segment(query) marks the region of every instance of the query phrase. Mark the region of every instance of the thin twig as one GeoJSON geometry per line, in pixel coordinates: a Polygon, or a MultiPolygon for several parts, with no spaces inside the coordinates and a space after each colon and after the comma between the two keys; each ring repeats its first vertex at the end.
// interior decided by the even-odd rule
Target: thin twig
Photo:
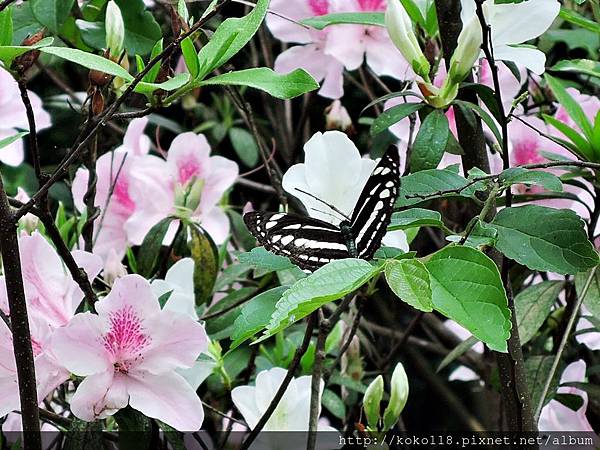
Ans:
{"type": "Polygon", "coordinates": [[[319,310],[319,331],[315,351],[315,356],[312,370],[310,403],[308,435],[307,446],[307,450],[314,450],[316,444],[318,421],[318,417],[320,409],[321,395],[321,387],[322,379],[321,375],[323,362],[325,358],[325,342],[331,328],[329,320],[324,318],[322,310],[319,310]]]}
{"type": "Polygon", "coordinates": [[[203,406],[208,409],[212,412],[230,421],[241,425],[246,426],[246,423],[227,414],[215,408],[209,404],[204,401],[202,401],[203,406]]]}
{"type": "Polygon", "coordinates": [[[287,373],[267,409],[241,446],[239,450],[247,450],[258,436],[264,427],[279,404],[289,385],[294,377],[294,373],[300,363],[301,358],[307,350],[310,343],[315,319],[314,320],[314,314],[309,317],[306,330],[302,344],[296,351],[293,359],[288,368],[287,373]]]}
{"type": "Polygon", "coordinates": [[[544,384],[538,404],[536,408],[534,417],[536,422],[538,421],[543,407],[545,403],[545,399],[547,395],[555,373],[568,340],[573,326],[578,315],[579,310],[596,274],[597,267],[591,271],[581,292],[577,299],[568,321],[548,375],[544,384]]]}

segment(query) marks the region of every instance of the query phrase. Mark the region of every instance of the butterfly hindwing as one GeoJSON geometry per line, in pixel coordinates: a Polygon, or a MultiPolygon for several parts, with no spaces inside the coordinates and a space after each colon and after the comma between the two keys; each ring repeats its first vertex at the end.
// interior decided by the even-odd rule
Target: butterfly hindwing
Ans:
{"type": "Polygon", "coordinates": [[[399,193],[400,181],[400,169],[398,149],[394,146],[390,146],[373,171],[361,193],[354,209],[351,219],[352,232],[354,236],[359,258],[371,259],[375,252],[380,246],[384,235],[390,222],[394,204],[399,193]]]}
{"type": "Polygon", "coordinates": [[[323,221],[308,217],[282,213],[264,213],[255,211],[245,214],[243,218],[249,230],[266,249],[274,253],[287,257],[302,269],[314,270],[335,259],[349,258],[349,254],[341,233],[338,227],[323,221]]]}

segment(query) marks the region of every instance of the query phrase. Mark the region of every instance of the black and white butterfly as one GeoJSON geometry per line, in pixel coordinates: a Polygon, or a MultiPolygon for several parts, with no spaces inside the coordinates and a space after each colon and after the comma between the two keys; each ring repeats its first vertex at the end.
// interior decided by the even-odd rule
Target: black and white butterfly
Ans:
{"type": "MultiPolygon", "coordinates": [[[[338,226],[314,218],[292,214],[254,212],[246,213],[243,218],[249,230],[266,249],[274,253],[287,257],[302,269],[313,271],[331,261],[351,257],[370,260],[380,245],[391,219],[394,204],[399,192],[400,184],[400,170],[398,149],[394,146],[390,146],[373,171],[361,193],[350,217],[346,217],[338,226]]],[[[334,210],[343,215],[340,211],[329,205],[334,210]]]]}

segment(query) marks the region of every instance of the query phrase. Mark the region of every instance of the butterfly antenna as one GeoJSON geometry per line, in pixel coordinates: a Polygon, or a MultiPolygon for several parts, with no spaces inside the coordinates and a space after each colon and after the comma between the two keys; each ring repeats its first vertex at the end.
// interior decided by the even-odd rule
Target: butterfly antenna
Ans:
{"type": "Polygon", "coordinates": [[[333,214],[330,213],[325,211],[314,208],[310,208],[311,210],[327,215],[336,219],[337,220],[339,220],[339,218],[333,214]]]}
{"type": "Polygon", "coordinates": [[[297,191],[303,193],[318,201],[327,206],[335,212],[339,214],[344,218],[349,221],[351,221],[351,219],[345,214],[333,205],[325,201],[310,193],[300,189],[296,188],[294,189],[297,191]]]}

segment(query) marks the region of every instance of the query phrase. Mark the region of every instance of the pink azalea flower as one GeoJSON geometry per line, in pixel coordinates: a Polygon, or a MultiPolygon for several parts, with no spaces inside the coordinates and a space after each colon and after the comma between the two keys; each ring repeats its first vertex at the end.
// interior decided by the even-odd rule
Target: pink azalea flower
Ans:
{"type": "MultiPolygon", "coordinates": [[[[123,144],[113,151],[105,154],[97,159],[96,170],[98,179],[96,187],[95,206],[101,209],[101,214],[95,222],[94,237],[94,253],[102,257],[104,261],[108,260],[111,251],[115,251],[117,259],[122,260],[129,242],[124,228],[125,222],[130,218],[136,209],[136,205],[131,196],[130,189],[133,170],[137,171],[140,158],[148,153],[150,146],[150,138],[142,133],[149,119],[139,118],[131,121],[124,137],[123,144]]],[[[85,194],[89,177],[88,170],[82,167],[77,171],[73,182],[72,189],[75,205],[79,211],[85,211],[85,204],[83,198],[85,194]]]]}
{"type": "MultiPolygon", "coordinates": [[[[553,399],[542,409],[538,424],[539,431],[594,431],[587,419],[585,414],[588,402],[588,397],[586,392],[573,387],[559,387],[558,393],[578,395],[583,398],[583,404],[576,412],[558,401],[553,399]]],[[[561,384],[569,382],[581,382],[585,381],[586,364],[584,360],[579,360],[568,365],[563,372],[560,381],[561,384]]]]}
{"type": "MultiPolygon", "coordinates": [[[[31,235],[22,235],[19,239],[20,257],[26,297],[31,315],[36,316],[53,327],[60,327],[69,322],[79,304],[85,296],[54,249],[41,234],[35,232],[31,235]]],[[[72,254],[79,266],[85,269],[90,279],[92,281],[100,271],[102,264],[100,258],[87,252],[76,250],[72,254]]],[[[0,276],[0,308],[9,315],[8,301],[4,276],[0,276]]]]}
{"type": "MultiPolygon", "coordinates": [[[[229,232],[229,222],[226,214],[217,204],[225,192],[232,186],[238,175],[239,170],[236,163],[224,157],[210,155],[211,149],[205,137],[191,132],[178,135],[172,142],[166,160],[153,156],[147,156],[136,162],[136,170],[132,172],[132,184],[129,192],[137,208],[125,224],[125,229],[130,242],[138,246],[151,227],[184,205],[176,205],[176,191],[188,190],[196,183],[201,183],[201,195],[191,214],[192,218],[200,223],[217,244],[224,242],[229,232]]],[[[166,237],[171,240],[177,224],[173,224],[171,234],[166,237]]]]}
{"type": "Polygon", "coordinates": [[[116,280],[111,292],[96,304],[97,315],[89,312],[76,315],[67,326],[56,331],[52,340],[52,348],[58,360],[75,375],[86,377],[73,396],[71,403],[71,411],[82,420],[91,421],[109,416],[128,405],[150,417],[158,419],[181,431],[197,431],[202,424],[204,416],[201,402],[194,390],[175,370],[192,367],[200,353],[207,350],[208,338],[202,326],[187,315],[161,309],[148,281],[137,275],[128,275],[116,280]]]}
{"type": "MultiPolygon", "coordinates": [[[[354,25],[334,25],[327,36],[326,53],[333,56],[343,63],[347,70],[355,70],[366,60],[367,65],[378,75],[385,75],[404,80],[413,78],[415,73],[391,40],[385,27],[354,25]]],[[[386,0],[347,0],[335,3],[335,12],[386,12],[386,0]]]]}
{"type": "MultiPolygon", "coordinates": [[[[0,140],[13,136],[18,133],[18,129],[28,130],[29,126],[26,114],[26,111],[21,99],[18,84],[9,72],[0,67],[0,140]]],[[[22,163],[24,158],[24,148],[22,140],[18,140],[6,147],[0,149],[0,161],[11,166],[16,166],[22,163]]],[[[28,91],[34,114],[36,123],[36,127],[38,131],[51,126],[50,115],[43,109],[41,100],[34,92],[28,91]]]]}
{"type": "Polygon", "coordinates": [[[297,1],[281,0],[273,0],[270,5],[271,10],[281,15],[268,14],[266,20],[267,25],[274,36],[283,42],[301,44],[290,48],[278,55],[275,61],[274,70],[281,73],[286,73],[298,68],[302,68],[312,75],[315,80],[319,82],[323,81],[319,94],[324,97],[336,99],[343,95],[343,64],[333,56],[325,52],[326,41],[330,28],[320,31],[307,27],[286,19],[281,16],[297,21],[307,18],[331,13],[331,2],[327,0],[301,0],[297,1]]]}

